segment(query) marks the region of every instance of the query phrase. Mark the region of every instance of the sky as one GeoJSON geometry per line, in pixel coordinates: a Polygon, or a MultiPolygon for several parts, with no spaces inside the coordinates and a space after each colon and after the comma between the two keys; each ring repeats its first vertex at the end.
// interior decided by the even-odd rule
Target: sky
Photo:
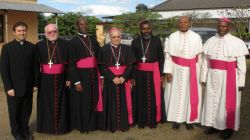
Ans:
{"type": "Polygon", "coordinates": [[[144,4],[149,7],[149,8],[159,4],[165,1],[166,0],[37,0],[39,4],[44,4],[65,12],[82,12],[89,16],[110,16],[117,15],[121,14],[125,12],[133,12],[135,11],[135,7],[139,4],[144,4]]]}

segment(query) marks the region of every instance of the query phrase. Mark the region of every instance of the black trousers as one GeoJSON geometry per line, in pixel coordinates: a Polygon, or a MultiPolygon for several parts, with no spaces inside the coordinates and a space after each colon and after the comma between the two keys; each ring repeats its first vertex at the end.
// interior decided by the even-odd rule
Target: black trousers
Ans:
{"type": "Polygon", "coordinates": [[[7,94],[7,100],[9,115],[9,119],[11,128],[11,132],[14,137],[26,136],[30,134],[28,125],[32,110],[33,93],[31,93],[27,96],[19,97],[13,96],[15,97],[9,96],[7,94]]]}

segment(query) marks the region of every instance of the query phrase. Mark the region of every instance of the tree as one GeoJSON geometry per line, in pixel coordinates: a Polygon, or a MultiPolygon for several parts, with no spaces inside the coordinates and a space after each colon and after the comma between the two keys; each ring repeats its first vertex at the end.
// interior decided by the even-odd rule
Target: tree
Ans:
{"type": "Polygon", "coordinates": [[[86,19],[87,17],[88,25],[88,30],[89,34],[94,35],[96,35],[96,25],[101,21],[99,19],[93,16],[87,16],[86,19]]]}
{"type": "Polygon", "coordinates": [[[244,40],[250,39],[249,25],[250,19],[250,13],[249,11],[250,7],[234,7],[236,8],[226,10],[220,13],[226,17],[231,18],[232,22],[236,27],[236,35],[240,38],[244,40]]]}
{"type": "Polygon", "coordinates": [[[166,19],[162,20],[161,20],[160,24],[156,27],[158,27],[158,30],[162,31],[164,31],[159,34],[159,35],[163,37],[164,38],[168,36],[172,33],[178,30],[178,17],[173,17],[171,18],[166,19]]]}
{"type": "Polygon", "coordinates": [[[159,13],[151,11],[143,4],[140,4],[136,6],[136,12],[134,13],[125,13],[121,15],[115,17],[113,21],[115,26],[116,26],[122,29],[124,31],[122,32],[129,33],[134,35],[138,35],[140,34],[139,23],[143,20],[147,20],[151,21],[153,29],[153,32],[157,35],[164,37],[168,35],[177,29],[176,26],[177,21],[176,18],[166,19],[162,19],[162,17],[159,13]]]}
{"type": "MultiPolygon", "coordinates": [[[[57,16],[58,26],[59,30],[59,34],[63,36],[71,36],[77,33],[76,21],[78,17],[83,16],[83,13],[77,12],[79,13],[69,12],[68,13],[61,15],[57,16]]],[[[97,18],[92,16],[86,16],[86,18],[88,22],[88,33],[92,35],[95,35],[96,31],[96,24],[101,21],[97,18]]],[[[47,23],[56,23],[56,15],[52,15],[47,19],[47,23]]],[[[41,26],[43,25],[38,25],[41,26]]]]}
{"type": "Polygon", "coordinates": [[[138,4],[136,7],[136,12],[141,12],[148,11],[148,7],[144,4],[138,4]]]}
{"type": "Polygon", "coordinates": [[[149,11],[146,5],[142,4],[138,4],[136,7],[136,12],[134,13],[128,12],[130,13],[125,13],[121,15],[115,17],[113,21],[115,26],[119,27],[120,28],[124,30],[122,31],[127,33],[134,34],[139,34],[140,32],[138,26],[139,28],[139,23],[143,20],[148,20],[152,21],[152,20],[156,21],[156,19],[162,18],[160,17],[162,16],[157,13],[149,11]]]}
{"type": "Polygon", "coordinates": [[[139,24],[142,20],[146,20],[145,19],[150,21],[154,21],[153,23],[157,25],[158,22],[161,15],[160,15],[157,13],[149,11],[143,11],[145,12],[128,13],[123,14],[115,17],[113,21],[115,26],[119,27],[119,28],[123,29],[123,32],[134,34],[138,34],[140,33],[139,28],[139,24]]]}
{"type": "Polygon", "coordinates": [[[38,14],[38,33],[43,33],[44,31],[44,27],[45,27],[47,23],[46,16],[45,18],[44,14],[38,14]]]}
{"type": "Polygon", "coordinates": [[[182,15],[189,16],[191,18],[191,22],[194,23],[202,23],[200,24],[205,25],[213,21],[211,20],[210,19],[212,15],[208,12],[204,13],[203,13],[195,11],[191,12],[187,12],[182,15]]]}

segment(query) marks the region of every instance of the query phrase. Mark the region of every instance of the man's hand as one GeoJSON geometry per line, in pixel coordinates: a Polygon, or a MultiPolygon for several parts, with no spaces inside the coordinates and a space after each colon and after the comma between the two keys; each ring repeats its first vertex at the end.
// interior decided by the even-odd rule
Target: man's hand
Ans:
{"type": "Polygon", "coordinates": [[[130,81],[131,81],[132,86],[135,86],[136,82],[135,79],[131,79],[130,81]]]}
{"type": "Polygon", "coordinates": [[[161,82],[164,83],[165,81],[165,75],[161,76],[161,82]]]}
{"type": "Polygon", "coordinates": [[[167,79],[167,82],[172,82],[173,78],[171,73],[167,73],[166,75],[167,79]]]}
{"type": "Polygon", "coordinates": [[[125,82],[125,78],[123,77],[118,78],[120,79],[120,84],[123,84],[125,82]]]}
{"type": "Polygon", "coordinates": [[[239,92],[240,91],[243,91],[245,87],[238,87],[239,92]]]}
{"type": "Polygon", "coordinates": [[[33,92],[35,92],[39,89],[37,87],[33,87],[33,92]]]}
{"type": "Polygon", "coordinates": [[[66,87],[70,87],[71,86],[71,82],[70,81],[66,81],[66,87]]]}
{"type": "Polygon", "coordinates": [[[201,82],[202,86],[206,87],[206,82],[201,82]]]}
{"type": "Polygon", "coordinates": [[[81,83],[79,83],[75,85],[76,91],[78,92],[82,92],[83,91],[83,87],[82,87],[81,83]]]}
{"type": "Polygon", "coordinates": [[[15,92],[14,89],[9,90],[7,92],[8,96],[15,96],[15,92]]]}
{"type": "Polygon", "coordinates": [[[113,79],[113,83],[116,85],[120,84],[120,78],[116,77],[113,79]]]}

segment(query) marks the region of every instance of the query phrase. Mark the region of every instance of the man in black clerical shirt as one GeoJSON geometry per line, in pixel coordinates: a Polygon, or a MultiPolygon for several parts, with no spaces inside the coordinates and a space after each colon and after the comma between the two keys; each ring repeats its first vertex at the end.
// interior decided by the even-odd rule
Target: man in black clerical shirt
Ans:
{"type": "Polygon", "coordinates": [[[14,40],[4,45],[2,49],[0,62],[1,68],[1,74],[3,82],[4,88],[6,92],[9,115],[10,124],[11,128],[11,132],[15,139],[16,140],[25,140],[30,139],[30,134],[28,125],[30,117],[32,110],[32,101],[33,93],[37,88],[38,66],[36,60],[35,48],[33,44],[27,41],[26,40],[27,31],[28,27],[26,23],[22,22],[16,22],[13,27],[13,34],[15,38],[14,40]]]}

